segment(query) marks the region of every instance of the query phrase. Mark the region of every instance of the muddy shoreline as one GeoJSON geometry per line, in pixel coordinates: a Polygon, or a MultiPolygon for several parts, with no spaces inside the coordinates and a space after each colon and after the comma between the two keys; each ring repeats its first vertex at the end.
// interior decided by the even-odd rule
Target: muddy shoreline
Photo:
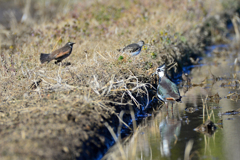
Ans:
{"type": "MultiPolygon", "coordinates": [[[[175,82],[180,82],[181,72],[186,72],[182,67],[195,64],[198,58],[204,56],[205,47],[214,44],[228,42],[227,36],[234,30],[228,30],[232,18],[237,12],[239,15],[239,8],[235,11],[225,11],[224,13],[210,17],[201,24],[178,37],[177,42],[169,40],[169,37],[173,39],[168,32],[161,31],[153,38],[149,42],[155,49],[145,49],[144,54],[149,57],[145,62],[142,56],[140,59],[128,59],[126,58],[121,61],[115,58],[111,64],[107,58],[107,46],[103,53],[98,50],[99,55],[92,51],[100,46],[98,40],[90,45],[96,45],[96,48],[92,49],[84,43],[84,38],[89,37],[101,37],[102,32],[105,34],[107,26],[104,22],[110,20],[106,15],[102,17],[96,16],[98,21],[94,20],[85,24],[87,27],[93,25],[89,32],[77,26],[82,22],[76,19],[72,24],[64,24],[63,28],[47,25],[42,28],[53,31],[48,35],[41,32],[41,28],[32,29],[22,35],[30,35],[28,49],[33,53],[46,52],[55,47],[51,44],[48,49],[41,46],[48,46],[52,41],[51,37],[61,45],[62,41],[66,41],[78,37],[84,37],[78,40],[80,46],[75,50],[80,51],[84,50],[83,54],[79,55],[75,54],[74,60],[70,66],[63,66],[62,71],[62,78],[64,82],[59,84],[60,80],[54,77],[60,77],[60,67],[52,64],[45,66],[39,66],[35,65],[40,60],[31,54],[26,56],[24,55],[27,51],[16,45],[19,39],[14,39],[14,34],[9,44],[4,45],[1,57],[3,59],[2,72],[2,77],[7,80],[1,82],[1,95],[0,114],[1,118],[0,127],[1,143],[0,150],[1,150],[0,159],[100,159],[107,151],[114,141],[109,131],[106,127],[106,123],[117,133],[119,125],[119,113],[124,110],[123,121],[132,127],[131,120],[131,107],[134,112],[136,118],[140,123],[142,118],[154,112],[153,109],[157,110],[160,102],[153,98],[157,92],[152,88],[157,86],[157,78],[150,75],[157,66],[165,62],[168,64],[173,63],[178,64],[168,72],[175,82]],[[29,86],[39,81],[40,78],[43,82],[33,89],[29,89],[29,86]],[[98,29],[102,31],[92,36],[91,32],[93,32],[98,29]],[[65,39],[58,38],[63,35],[70,35],[65,39]],[[131,91],[137,85],[135,84],[144,86],[131,91]],[[165,43],[161,49],[157,48],[161,43],[165,43]],[[132,97],[136,99],[140,105],[137,106],[132,97]],[[103,60],[93,65],[101,57],[103,60]],[[132,95],[126,94],[130,89],[132,95]],[[83,67],[84,73],[78,70],[83,67]],[[189,41],[185,41],[184,37],[188,37],[189,41]],[[82,59],[86,62],[90,64],[83,64],[82,59]],[[150,100],[150,104],[146,107],[148,101],[146,100],[150,100]],[[25,64],[26,58],[30,63],[25,64]],[[20,54],[26,57],[21,59],[20,54]],[[31,37],[36,37],[33,42],[31,37]],[[44,40],[44,36],[50,38],[44,40]],[[89,50],[85,52],[85,47],[89,50]],[[18,62],[20,58],[23,62],[18,62]],[[93,52],[92,56],[88,53],[93,52]],[[76,33],[82,34],[76,36],[76,33]],[[100,66],[99,70],[95,69],[100,66]],[[125,85],[124,88],[120,85],[125,85]],[[97,86],[104,86],[101,88],[97,86]]],[[[131,130],[124,126],[126,131],[122,131],[122,136],[131,133],[131,130]]],[[[144,20],[140,20],[136,23],[142,24],[146,22],[147,16],[143,14],[144,20]]],[[[110,10],[119,13],[123,12],[125,8],[118,10],[114,8],[110,8],[110,10]]],[[[113,17],[115,25],[119,17],[113,17]]],[[[142,37],[148,38],[148,35],[138,34],[142,37]]],[[[124,16],[123,20],[126,24],[134,22],[125,21],[124,16]]],[[[79,16],[72,13],[71,17],[75,17],[79,16]]],[[[120,38],[124,33],[118,33],[120,38]]],[[[59,21],[65,17],[61,17],[57,20],[59,21]]],[[[86,9],[80,5],[81,9],[86,9]]],[[[107,44],[112,44],[109,40],[107,44]]],[[[90,17],[94,15],[86,15],[90,17]]]]}

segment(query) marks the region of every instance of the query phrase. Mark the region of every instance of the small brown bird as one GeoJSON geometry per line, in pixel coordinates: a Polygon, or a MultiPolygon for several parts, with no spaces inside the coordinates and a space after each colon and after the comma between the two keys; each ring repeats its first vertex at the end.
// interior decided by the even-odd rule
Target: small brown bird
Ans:
{"type": "Polygon", "coordinates": [[[46,62],[48,62],[48,63],[54,59],[56,60],[56,63],[58,63],[62,61],[62,60],[66,58],[71,54],[73,46],[76,43],[69,42],[67,43],[66,44],[66,45],[61,48],[58,49],[49,54],[41,53],[40,58],[40,60],[42,64],[46,62]]]}

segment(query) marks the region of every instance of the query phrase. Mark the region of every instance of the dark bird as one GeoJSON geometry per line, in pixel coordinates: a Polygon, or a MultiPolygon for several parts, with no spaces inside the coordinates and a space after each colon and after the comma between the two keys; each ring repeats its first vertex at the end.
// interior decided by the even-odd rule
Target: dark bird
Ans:
{"type": "Polygon", "coordinates": [[[66,46],[63,46],[63,47],[56,50],[49,54],[41,53],[40,58],[40,60],[42,64],[46,62],[48,62],[48,63],[53,60],[56,60],[56,63],[58,63],[62,61],[62,60],[66,58],[71,54],[73,46],[76,43],[69,42],[64,45],[66,46]]]}
{"type": "Polygon", "coordinates": [[[165,64],[163,64],[163,65],[157,68],[155,74],[158,74],[159,78],[159,81],[157,89],[157,96],[163,101],[167,104],[167,102],[171,102],[172,104],[172,106],[175,101],[179,102],[181,101],[181,97],[177,86],[175,83],[170,80],[166,74],[165,69],[165,64]]]}
{"type": "Polygon", "coordinates": [[[129,55],[134,56],[138,55],[141,51],[143,44],[144,46],[144,41],[140,40],[142,41],[140,41],[137,43],[130,44],[122,49],[118,49],[119,52],[126,53],[131,54],[129,55]]]}

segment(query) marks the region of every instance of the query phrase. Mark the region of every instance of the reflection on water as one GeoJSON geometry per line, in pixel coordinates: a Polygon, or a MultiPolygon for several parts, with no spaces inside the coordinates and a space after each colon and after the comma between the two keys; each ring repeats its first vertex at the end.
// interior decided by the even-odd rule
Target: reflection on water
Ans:
{"type": "Polygon", "coordinates": [[[237,92],[234,94],[237,95],[239,89],[238,80],[236,80],[236,67],[233,66],[234,59],[227,60],[219,59],[213,59],[216,61],[210,64],[208,60],[204,60],[200,63],[206,64],[196,68],[193,68],[189,77],[192,77],[191,82],[198,85],[188,85],[186,90],[186,82],[180,89],[183,103],[175,103],[174,106],[173,112],[167,110],[165,106],[152,116],[145,119],[133,136],[119,147],[120,146],[116,146],[115,150],[110,150],[106,156],[102,159],[142,159],[140,160],[159,159],[227,159],[231,160],[240,158],[240,135],[240,115],[222,115],[223,112],[240,109],[240,102],[237,96],[233,97],[231,93],[237,92]],[[212,134],[204,134],[193,130],[210,119],[217,127],[216,131],[212,134]]]}
{"type": "Polygon", "coordinates": [[[170,114],[173,116],[171,118],[167,116],[160,122],[159,127],[161,137],[160,146],[161,155],[166,156],[170,156],[170,149],[172,142],[176,143],[177,137],[179,136],[181,127],[181,121],[174,117],[174,114],[170,114]]]}

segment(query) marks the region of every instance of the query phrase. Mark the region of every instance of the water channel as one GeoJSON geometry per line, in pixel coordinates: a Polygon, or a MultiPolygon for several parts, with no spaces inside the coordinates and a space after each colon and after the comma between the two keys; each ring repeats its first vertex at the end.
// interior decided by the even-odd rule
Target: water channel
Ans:
{"type": "MultiPolygon", "coordinates": [[[[182,97],[182,103],[175,103],[172,112],[170,106],[167,110],[165,105],[151,116],[144,119],[132,136],[126,138],[124,142],[120,144],[118,143],[110,149],[106,155],[101,159],[133,159],[140,160],[175,159],[179,160],[184,159],[227,159],[231,160],[240,159],[240,116],[239,112],[232,112],[224,114],[225,112],[239,109],[240,103],[238,99],[239,81],[239,73],[238,62],[235,55],[237,51],[231,51],[225,46],[210,46],[206,57],[201,60],[198,64],[189,67],[192,69],[189,75],[191,82],[191,86],[183,83],[178,84],[182,97]],[[216,125],[216,130],[209,133],[198,132],[194,129],[207,121],[210,120],[216,125]],[[216,56],[221,54],[226,56],[216,56]]],[[[189,68],[184,69],[189,71],[189,68]]]]}

